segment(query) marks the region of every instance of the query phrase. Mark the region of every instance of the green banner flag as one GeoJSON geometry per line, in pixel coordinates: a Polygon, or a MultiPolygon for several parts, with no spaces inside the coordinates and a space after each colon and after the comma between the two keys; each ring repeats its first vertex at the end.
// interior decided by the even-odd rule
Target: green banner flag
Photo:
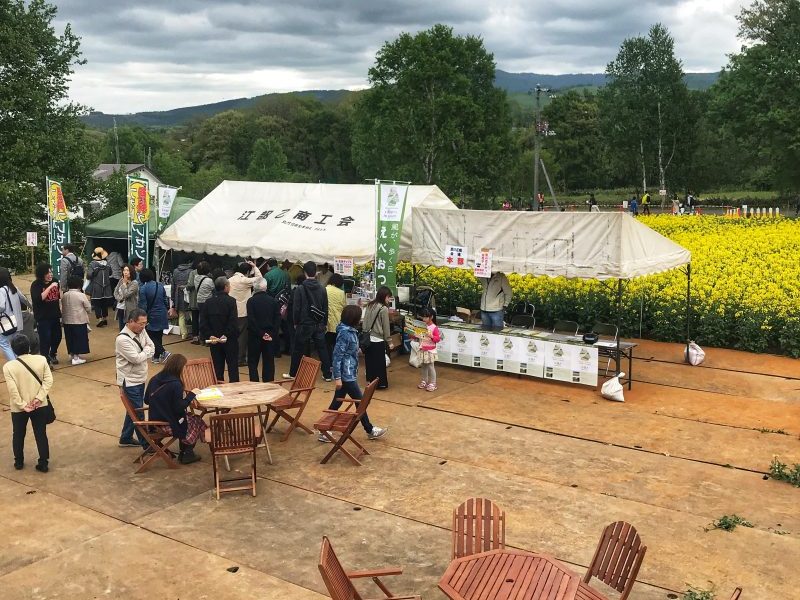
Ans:
{"type": "Polygon", "coordinates": [[[148,187],[148,180],[134,177],[127,177],[127,196],[129,231],[129,262],[135,258],[140,258],[146,266],[149,266],[149,224],[151,205],[151,200],[148,187]]]}
{"type": "Polygon", "coordinates": [[[405,206],[409,184],[403,183],[376,181],[378,214],[377,219],[377,233],[375,275],[375,283],[377,287],[386,286],[396,295],[396,272],[405,206]]]}
{"type": "Polygon", "coordinates": [[[71,234],[69,217],[63,194],[61,182],[46,177],[47,210],[48,222],[48,240],[50,261],[54,277],[59,279],[61,253],[62,247],[71,242],[71,234]]]}

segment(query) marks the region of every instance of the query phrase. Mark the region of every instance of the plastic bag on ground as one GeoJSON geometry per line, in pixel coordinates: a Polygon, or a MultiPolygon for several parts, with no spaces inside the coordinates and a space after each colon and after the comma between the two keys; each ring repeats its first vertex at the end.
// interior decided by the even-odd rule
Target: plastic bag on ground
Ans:
{"type": "Polygon", "coordinates": [[[411,350],[409,358],[409,365],[417,368],[421,367],[422,361],[419,342],[413,340],[410,344],[411,350]]]}
{"type": "Polygon", "coordinates": [[[684,358],[691,366],[697,366],[703,363],[705,358],[705,352],[698,344],[693,341],[688,344],[688,349],[684,349],[684,358]]]}
{"type": "Polygon", "coordinates": [[[604,383],[601,388],[601,395],[606,399],[618,402],[624,402],[623,386],[620,380],[624,377],[625,373],[621,372],[604,383]]]}

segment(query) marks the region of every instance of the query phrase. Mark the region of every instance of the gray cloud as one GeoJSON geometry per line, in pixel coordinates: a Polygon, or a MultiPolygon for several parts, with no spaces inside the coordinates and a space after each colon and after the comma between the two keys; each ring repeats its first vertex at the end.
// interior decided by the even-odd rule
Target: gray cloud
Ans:
{"type": "Polygon", "coordinates": [[[63,0],[58,3],[58,26],[69,22],[82,40],[82,49],[88,64],[77,69],[71,89],[73,99],[107,112],[155,110],[276,91],[365,86],[367,71],[381,45],[404,31],[417,32],[440,22],[451,25],[457,33],[480,35],[501,69],[550,73],[603,71],[625,38],[646,33],[652,23],[663,22],[676,38],[676,52],[687,70],[717,70],[726,63],[725,55],[737,49],[735,16],[744,0],[605,0],[500,0],[384,0],[273,0],[269,3],[244,0],[139,0],[131,5],[97,0],[63,0]]]}

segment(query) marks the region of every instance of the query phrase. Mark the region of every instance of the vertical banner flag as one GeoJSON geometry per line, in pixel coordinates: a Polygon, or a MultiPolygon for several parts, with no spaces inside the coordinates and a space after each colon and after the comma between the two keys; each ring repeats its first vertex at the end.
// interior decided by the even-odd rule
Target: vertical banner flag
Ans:
{"type": "Polygon", "coordinates": [[[376,181],[378,210],[377,221],[377,245],[375,271],[375,282],[378,287],[383,286],[389,287],[393,295],[396,295],[396,272],[405,206],[409,184],[403,183],[376,181]]]}
{"type": "Polygon", "coordinates": [[[158,206],[159,218],[165,220],[169,219],[171,212],[178,190],[177,188],[160,185],[158,189],[158,206]]]}
{"type": "Polygon", "coordinates": [[[149,236],[150,198],[147,180],[134,177],[127,177],[127,196],[129,231],[129,261],[135,258],[141,258],[145,265],[149,265],[149,236]]]}
{"type": "Polygon", "coordinates": [[[61,182],[47,178],[46,181],[49,248],[50,263],[52,267],[54,277],[58,278],[60,274],[60,267],[61,251],[64,245],[70,243],[71,237],[69,217],[63,195],[61,182]]]}

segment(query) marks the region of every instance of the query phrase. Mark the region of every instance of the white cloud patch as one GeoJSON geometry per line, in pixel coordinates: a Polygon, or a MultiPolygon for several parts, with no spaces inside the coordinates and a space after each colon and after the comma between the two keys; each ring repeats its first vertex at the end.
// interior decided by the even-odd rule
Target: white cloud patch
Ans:
{"type": "Polygon", "coordinates": [[[716,71],[727,62],[726,55],[738,49],[736,16],[745,0],[509,0],[385,0],[272,0],[268,3],[251,0],[157,0],[139,0],[135,4],[118,6],[105,0],[63,0],[58,3],[58,28],[69,22],[82,40],[82,51],[89,64],[77,68],[71,87],[71,99],[109,113],[159,110],[274,92],[307,89],[354,89],[366,86],[367,71],[381,45],[404,31],[414,33],[440,22],[452,26],[457,33],[479,35],[503,71],[550,73],[602,72],[625,38],[645,34],[651,25],[661,21],[676,39],[676,53],[687,71],[716,71]]]}

